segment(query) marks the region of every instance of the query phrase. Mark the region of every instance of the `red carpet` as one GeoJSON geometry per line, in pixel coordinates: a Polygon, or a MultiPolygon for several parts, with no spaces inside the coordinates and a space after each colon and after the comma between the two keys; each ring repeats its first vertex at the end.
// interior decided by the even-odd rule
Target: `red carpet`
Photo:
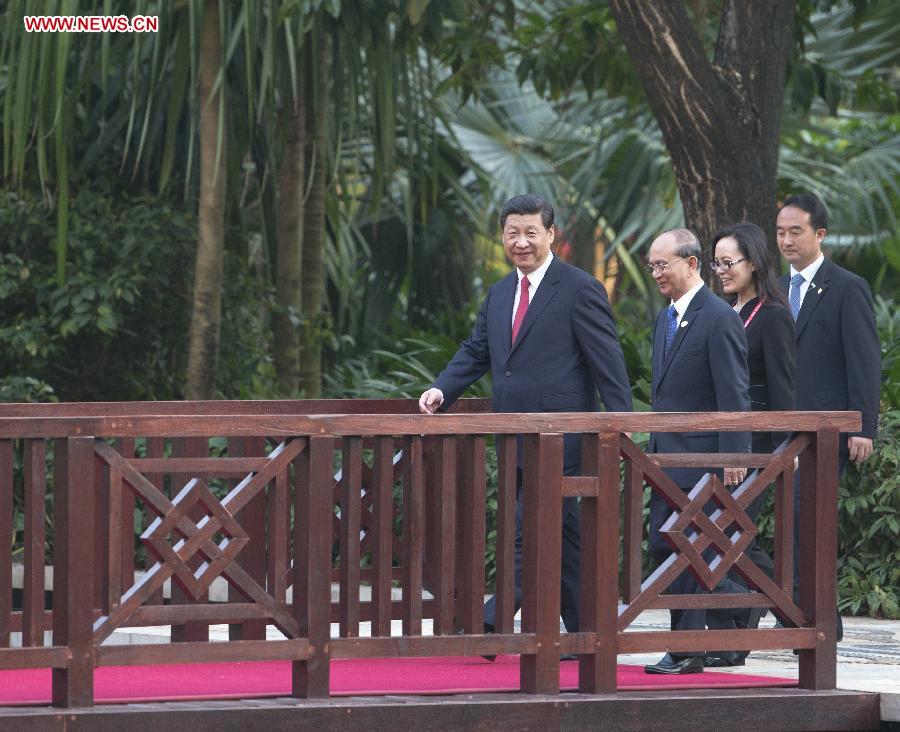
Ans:
{"type": "MultiPolygon", "coordinates": [[[[288,696],[291,686],[289,661],[192,664],[97,668],[95,675],[95,698],[98,703],[288,696]]],[[[519,687],[519,657],[501,655],[494,664],[479,658],[452,657],[407,659],[344,659],[332,661],[331,690],[333,695],[428,694],[516,691],[519,687]]],[[[707,671],[701,674],[675,677],[647,675],[640,666],[619,665],[618,670],[618,689],[624,691],[705,688],[732,688],[796,686],[796,680],[707,671]]],[[[0,705],[24,705],[49,704],[51,688],[50,669],[0,670],[0,705]]],[[[565,690],[577,689],[577,661],[561,663],[561,687],[565,690]]]]}

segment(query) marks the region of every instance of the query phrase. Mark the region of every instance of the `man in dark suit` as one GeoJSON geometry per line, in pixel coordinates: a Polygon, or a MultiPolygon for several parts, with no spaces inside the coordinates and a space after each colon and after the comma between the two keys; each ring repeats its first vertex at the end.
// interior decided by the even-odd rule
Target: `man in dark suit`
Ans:
{"type": "MultiPolygon", "coordinates": [[[[686,229],[675,229],[662,234],[653,241],[648,256],[648,270],[654,278],[659,290],[671,303],[658,314],[655,328],[652,361],[652,411],[663,412],[750,411],[747,343],[742,321],[735,311],[705,285],[699,273],[701,249],[696,235],[686,229]]],[[[743,432],[709,432],[663,433],[651,434],[648,452],[673,453],[731,453],[750,452],[750,435],[743,432]]],[[[672,511],[663,499],[654,491],[651,495],[649,545],[653,559],[660,564],[672,553],[660,530],[672,511]]],[[[694,653],[667,653],[660,662],[645,667],[646,673],[683,674],[702,672],[704,664],[701,651],[694,653]]],[[[671,610],[671,630],[699,630],[705,627],[705,610],[671,610]]],[[[708,470],[701,468],[671,468],[664,471],[684,492],[689,492],[708,470]]],[[[672,594],[693,594],[701,591],[693,575],[686,570],[669,586],[672,594]]],[[[725,485],[738,485],[745,476],[745,468],[725,468],[724,476],[725,485]]],[[[745,591],[727,578],[719,587],[720,591],[745,591]]]]}
{"type": "MultiPolygon", "coordinates": [[[[821,200],[811,194],[789,196],[777,216],[776,232],[779,249],[790,265],[790,273],[779,280],[786,291],[796,324],[795,401],[797,410],[859,410],[862,414],[862,431],[844,436],[839,443],[839,475],[844,473],[849,459],[860,465],[872,452],[878,425],[881,369],[881,357],[871,293],[865,280],[825,259],[822,252],[822,244],[827,234],[828,212],[821,200]]],[[[800,506],[798,474],[795,481],[794,550],[796,592],[800,506]]],[[[842,622],[838,614],[837,641],[842,639],[842,622]]]]}
{"type": "MultiPolygon", "coordinates": [[[[473,331],[431,387],[422,394],[419,403],[422,413],[432,413],[453,403],[472,384],[490,369],[493,383],[493,409],[497,412],[584,412],[598,410],[598,390],[608,411],[632,411],[630,387],[623,355],[605,289],[595,278],[553,256],[550,250],[554,237],[554,210],[539,196],[527,194],[514,197],[503,206],[500,219],[504,250],[517,269],[491,287],[479,311],[473,331]]],[[[579,627],[580,524],[577,498],[563,498],[561,612],[567,631],[576,632],[579,627]]],[[[564,474],[575,475],[580,469],[580,436],[573,434],[564,437],[564,474]]],[[[518,608],[521,596],[521,504],[516,504],[515,601],[518,608]]],[[[485,607],[485,632],[494,632],[495,606],[493,597],[485,607]]]]}

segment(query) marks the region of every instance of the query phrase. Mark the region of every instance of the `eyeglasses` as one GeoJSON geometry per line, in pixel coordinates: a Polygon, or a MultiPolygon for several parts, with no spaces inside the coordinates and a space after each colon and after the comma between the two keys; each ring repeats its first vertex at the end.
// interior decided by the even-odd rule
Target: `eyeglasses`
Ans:
{"type": "Polygon", "coordinates": [[[665,272],[668,267],[677,262],[688,258],[686,257],[680,257],[670,262],[654,263],[649,263],[643,268],[651,275],[657,273],[661,274],[665,272]]]}
{"type": "Polygon", "coordinates": [[[743,257],[738,259],[729,261],[722,261],[715,259],[711,262],[712,269],[717,272],[724,272],[729,270],[736,264],[746,260],[748,257],[743,257]]]}

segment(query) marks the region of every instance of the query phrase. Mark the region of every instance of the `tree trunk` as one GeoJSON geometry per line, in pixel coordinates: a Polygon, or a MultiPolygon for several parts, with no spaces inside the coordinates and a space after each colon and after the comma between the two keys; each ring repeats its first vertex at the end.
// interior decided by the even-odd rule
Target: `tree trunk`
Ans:
{"type": "Polygon", "coordinates": [[[272,318],[274,340],[273,353],[279,392],[282,397],[296,397],[299,386],[300,335],[296,320],[301,314],[301,263],[303,236],[304,201],[305,108],[307,104],[303,82],[304,75],[300,74],[296,98],[287,113],[287,140],[278,177],[278,199],[276,229],[276,268],[275,272],[276,308],[272,318]]]}
{"type": "Polygon", "coordinates": [[[300,339],[300,386],[307,398],[315,398],[321,395],[321,349],[323,333],[323,319],[322,306],[324,287],[323,253],[325,241],[325,206],[328,164],[327,145],[327,102],[328,66],[327,37],[319,23],[308,35],[304,66],[309,82],[306,97],[308,101],[306,105],[307,117],[306,162],[309,180],[309,191],[304,208],[301,280],[303,322],[300,339]]]}
{"type": "MultiPolygon", "coordinates": [[[[609,0],[618,29],[659,124],[672,161],[687,225],[700,236],[706,264],[712,259],[710,237],[721,227],[741,221],[752,221],[767,231],[774,263],[780,261],[774,238],[776,182],[780,124],[788,58],[793,36],[794,0],[726,0],[723,5],[713,63],[708,59],[701,40],[680,0],[609,0]]],[[[708,282],[713,278],[708,265],[703,271],[708,282]]]]}
{"type": "Polygon", "coordinates": [[[197,253],[195,267],[185,395],[187,399],[208,399],[213,397],[219,346],[221,319],[221,295],[223,278],[224,214],[226,183],[226,162],[223,155],[217,161],[217,149],[225,150],[224,120],[219,123],[219,112],[224,90],[222,85],[214,92],[214,83],[221,64],[221,45],[218,0],[208,0],[205,4],[201,30],[198,76],[200,115],[200,179],[197,253]]]}

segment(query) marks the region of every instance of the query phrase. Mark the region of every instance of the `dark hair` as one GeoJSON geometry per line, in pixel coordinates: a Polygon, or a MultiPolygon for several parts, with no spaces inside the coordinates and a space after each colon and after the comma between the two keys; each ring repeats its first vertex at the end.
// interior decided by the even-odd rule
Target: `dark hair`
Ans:
{"type": "Polygon", "coordinates": [[[500,222],[501,230],[505,225],[507,218],[510,214],[527,215],[540,213],[545,230],[549,230],[553,225],[555,215],[553,207],[544,199],[534,194],[521,194],[510,199],[501,207],[500,222]]]}
{"type": "Polygon", "coordinates": [[[783,207],[792,206],[800,209],[808,213],[810,217],[810,223],[814,231],[820,229],[827,229],[828,225],[828,210],[822,201],[816,195],[809,193],[790,195],[785,201],[783,207]]]}
{"type": "Polygon", "coordinates": [[[788,308],[788,304],[782,289],[779,285],[776,274],[772,264],[765,234],[761,228],[754,223],[742,222],[721,229],[713,236],[712,243],[713,251],[719,240],[729,237],[735,238],[742,256],[747,258],[753,266],[752,277],[757,296],[771,303],[776,303],[788,308]]]}

